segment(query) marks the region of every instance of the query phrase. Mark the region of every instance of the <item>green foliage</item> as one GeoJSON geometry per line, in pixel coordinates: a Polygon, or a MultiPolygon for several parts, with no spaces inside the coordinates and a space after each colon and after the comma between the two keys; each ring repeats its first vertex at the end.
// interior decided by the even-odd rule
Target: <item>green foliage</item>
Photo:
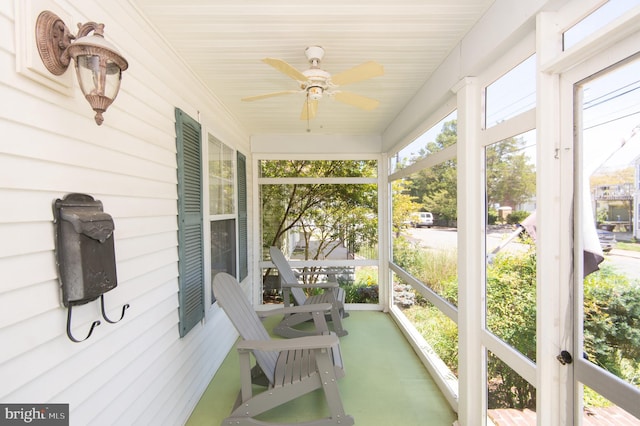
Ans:
{"type": "MultiPolygon", "coordinates": [[[[402,238],[394,239],[393,260],[395,263],[418,279],[425,283],[433,290],[452,304],[457,305],[457,250],[427,250],[420,248],[417,244],[413,244],[402,238]]],[[[420,297],[418,297],[418,303],[420,303],[420,297]]]]}
{"type": "Polygon", "coordinates": [[[362,285],[356,284],[345,288],[345,303],[370,303],[377,304],[379,300],[379,288],[377,284],[372,286],[362,285]]]}
{"type": "Polygon", "coordinates": [[[583,390],[583,399],[585,407],[607,407],[611,405],[610,401],[592,389],[584,385],[583,390]]]}
{"type": "Polygon", "coordinates": [[[536,359],[536,265],[535,246],[530,246],[529,250],[525,253],[503,252],[497,255],[487,269],[487,302],[487,327],[500,338],[511,345],[533,361],[536,359]]]}
{"type": "Polygon", "coordinates": [[[487,214],[487,223],[490,225],[494,225],[497,223],[498,219],[498,212],[497,210],[493,208],[489,208],[487,214]]]}
{"type": "MultiPolygon", "coordinates": [[[[421,202],[426,211],[430,211],[441,220],[457,220],[457,161],[453,158],[413,174],[408,180],[408,186],[410,195],[421,202]]],[[[420,151],[420,155],[413,161],[417,161],[432,153],[440,151],[457,143],[457,120],[452,120],[444,123],[441,133],[437,135],[436,140],[427,143],[425,149],[420,151]]]]}
{"type": "Polygon", "coordinates": [[[355,282],[353,285],[343,286],[345,290],[345,303],[372,303],[377,304],[379,300],[379,290],[377,269],[373,268],[363,268],[357,272],[355,282]]]}
{"type": "Polygon", "coordinates": [[[608,210],[606,207],[602,207],[597,210],[596,219],[597,222],[600,223],[606,222],[608,219],[608,210]]]}
{"type": "MultiPolygon", "coordinates": [[[[494,334],[535,362],[536,356],[536,264],[535,247],[531,245],[525,253],[505,252],[498,254],[487,268],[487,315],[487,327],[494,334]]],[[[535,388],[495,356],[490,354],[487,367],[491,390],[489,401],[489,408],[511,407],[516,408],[535,408],[535,388]]]]}
{"type": "Polygon", "coordinates": [[[403,311],[405,315],[416,328],[452,372],[457,376],[458,366],[458,329],[456,323],[451,320],[435,307],[422,299],[422,301],[419,306],[415,305],[403,311]]]}
{"type": "Polygon", "coordinates": [[[629,251],[640,252],[640,244],[638,244],[636,240],[636,242],[633,242],[634,238],[633,237],[630,243],[620,241],[616,242],[616,248],[622,250],[629,251]]]}
{"type": "Polygon", "coordinates": [[[521,138],[509,138],[486,147],[486,170],[487,204],[492,205],[509,206],[514,207],[529,200],[535,193],[535,168],[528,155],[524,151],[525,140],[521,138]]]}
{"type": "Polygon", "coordinates": [[[406,228],[411,216],[411,213],[419,210],[420,206],[409,193],[407,187],[407,182],[404,180],[397,180],[392,183],[392,223],[393,231],[396,236],[399,236],[401,230],[406,228]]]}
{"type": "MultiPolygon", "coordinates": [[[[627,277],[616,273],[609,267],[604,267],[599,271],[589,275],[584,282],[584,336],[585,356],[591,361],[636,386],[640,385],[640,289],[638,283],[629,281],[627,277]]],[[[487,269],[487,326],[490,331],[535,362],[536,358],[536,259],[534,245],[524,252],[504,252],[495,257],[487,269]]],[[[457,290],[455,267],[448,268],[442,258],[438,261],[435,252],[419,248],[397,238],[394,247],[394,261],[433,288],[447,300],[455,301],[457,290]],[[440,265],[427,272],[429,265],[440,265]]],[[[457,368],[457,328],[437,309],[417,294],[415,305],[403,311],[449,368],[455,372],[457,368]]],[[[535,388],[494,355],[488,357],[489,400],[490,408],[508,407],[523,408],[534,408],[536,399],[535,388]]],[[[585,403],[595,405],[608,404],[592,392],[585,390],[585,403]]]]}
{"type": "Polygon", "coordinates": [[[507,224],[511,224],[514,225],[519,224],[530,215],[530,212],[524,211],[516,211],[509,214],[506,218],[506,220],[507,224]]]}
{"type": "MultiPolygon", "coordinates": [[[[491,145],[486,150],[486,180],[488,199],[488,205],[510,206],[514,207],[527,201],[535,194],[535,166],[524,149],[525,142],[524,138],[510,138],[491,145]]],[[[441,220],[452,222],[457,219],[457,159],[451,159],[412,174],[407,180],[407,185],[410,195],[441,220]]],[[[457,143],[457,119],[445,122],[435,141],[428,142],[425,147],[413,161],[418,161],[433,153],[443,150],[457,143]]],[[[489,216],[489,223],[495,223],[496,217],[489,216]]]]}
{"type": "MultiPolygon", "coordinates": [[[[361,244],[373,245],[377,243],[377,184],[268,184],[260,186],[261,195],[263,243],[264,248],[274,245],[280,247],[286,234],[293,231],[301,231],[306,239],[314,238],[320,241],[315,252],[304,252],[305,259],[314,259],[336,248],[339,243],[346,242],[350,250],[356,251],[361,244]]],[[[372,160],[355,161],[349,160],[262,160],[260,164],[261,177],[268,178],[305,177],[375,177],[377,173],[377,162],[372,160]]]]}
{"type": "Polygon", "coordinates": [[[393,262],[402,268],[410,272],[424,270],[425,258],[418,244],[409,242],[406,238],[397,238],[393,240],[393,262]]]}
{"type": "Polygon", "coordinates": [[[640,288],[637,282],[630,282],[626,276],[615,273],[611,267],[603,267],[601,270],[590,275],[585,279],[584,288],[584,339],[585,355],[589,360],[616,375],[625,378],[635,385],[640,385],[640,288]]]}
{"type": "Polygon", "coordinates": [[[488,407],[490,409],[500,408],[535,409],[536,405],[536,389],[496,356],[489,351],[488,358],[488,370],[489,384],[488,407]]]}

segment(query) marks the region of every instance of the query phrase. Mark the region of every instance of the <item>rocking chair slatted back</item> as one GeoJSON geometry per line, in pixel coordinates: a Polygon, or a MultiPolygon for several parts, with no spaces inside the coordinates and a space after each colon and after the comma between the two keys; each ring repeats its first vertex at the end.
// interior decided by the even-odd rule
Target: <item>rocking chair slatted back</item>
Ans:
{"type": "MultiPolygon", "coordinates": [[[[292,269],[289,267],[288,262],[281,251],[276,247],[271,246],[270,249],[270,254],[272,262],[276,265],[280,278],[284,283],[293,284],[299,284],[299,281],[292,269]]],[[[297,287],[293,287],[289,290],[295,301],[295,304],[301,306],[305,304],[307,297],[302,288],[297,287]]]]}
{"type": "MultiPolygon", "coordinates": [[[[259,318],[257,314],[249,302],[235,278],[227,274],[217,274],[213,282],[213,290],[218,302],[225,310],[234,326],[244,340],[256,340],[269,341],[271,338],[259,318]],[[229,312],[232,306],[233,310],[229,312]]],[[[271,352],[255,351],[254,353],[257,362],[272,385],[274,384],[274,376],[278,354],[277,352],[271,352]]]]}

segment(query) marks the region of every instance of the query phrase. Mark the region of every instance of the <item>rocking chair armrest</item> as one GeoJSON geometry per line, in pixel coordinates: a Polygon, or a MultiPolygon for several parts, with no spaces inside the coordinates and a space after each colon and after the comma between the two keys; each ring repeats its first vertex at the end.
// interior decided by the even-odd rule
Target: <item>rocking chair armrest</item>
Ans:
{"type": "Polygon", "coordinates": [[[337,335],[332,334],[330,335],[308,336],[289,339],[278,339],[265,341],[263,340],[245,340],[238,342],[237,347],[238,351],[254,350],[265,351],[277,351],[303,349],[315,349],[330,348],[340,343],[337,335]]]}
{"type": "Polygon", "coordinates": [[[332,307],[332,303],[320,303],[316,304],[313,304],[297,306],[292,306],[267,310],[259,312],[259,316],[262,318],[276,315],[289,314],[299,313],[314,312],[324,312],[329,311],[332,307]]]}
{"type": "Polygon", "coordinates": [[[290,283],[282,282],[280,287],[299,288],[338,288],[339,284],[336,282],[322,282],[310,284],[290,283]]]}
{"type": "Polygon", "coordinates": [[[295,272],[295,275],[300,276],[324,275],[336,275],[342,272],[338,271],[321,269],[322,270],[307,270],[299,272],[295,272]]]}

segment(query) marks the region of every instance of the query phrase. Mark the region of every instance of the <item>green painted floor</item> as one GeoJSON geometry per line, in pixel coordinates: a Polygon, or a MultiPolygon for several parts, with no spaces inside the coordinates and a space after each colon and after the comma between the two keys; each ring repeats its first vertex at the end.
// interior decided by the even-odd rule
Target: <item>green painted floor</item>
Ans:
{"type": "MultiPolygon", "coordinates": [[[[457,417],[402,334],[389,315],[380,312],[362,311],[351,312],[343,324],[350,334],[341,338],[341,346],[345,364],[346,376],[340,380],[339,385],[346,413],[353,416],[357,425],[368,426],[422,425],[437,426],[451,426],[457,417]]],[[[239,390],[238,356],[235,349],[229,353],[187,422],[186,426],[219,425],[230,412],[239,390]]],[[[287,423],[312,420],[328,414],[321,391],[315,391],[260,416],[260,420],[287,423]]],[[[272,327],[279,318],[270,318],[264,323],[268,330],[272,327]]]]}

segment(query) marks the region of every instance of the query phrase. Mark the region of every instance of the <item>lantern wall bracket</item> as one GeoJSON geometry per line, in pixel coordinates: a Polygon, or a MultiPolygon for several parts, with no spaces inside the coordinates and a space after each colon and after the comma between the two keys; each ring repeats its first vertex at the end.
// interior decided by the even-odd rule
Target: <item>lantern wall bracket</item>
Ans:
{"type": "Polygon", "coordinates": [[[63,75],[72,61],[76,61],[76,72],[82,91],[92,108],[96,113],[95,118],[96,124],[101,125],[104,120],[102,115],[111,104],[117,95],[120,85],[121,73],[128,68],[128,63],[113,45],[104,39],[104,25],[92,21],[82,24],[78,24],[78,33],[74,36],[67,26],[58,15],[48,10],[40,13],[37,19],[35,27],[37,49],[41,59],[47,70],[57,76],[63,75]]]}
{"type": "Polygon", "coordinates": [[[104,36],[104,24],[98,24],[94,22],[88,22],[84,24],[78,23],[78,33],[73,36],[67,26],[58,15],[49,11],[43,11],[38,17],[35,28],[36,32],[36,39],[38,51],[45,67],[54,75],[62,75],[67,69],[71,61],[67,48],[71,45],[73,40],[88,35],[92,31],[100,35],[104,36]]]}

